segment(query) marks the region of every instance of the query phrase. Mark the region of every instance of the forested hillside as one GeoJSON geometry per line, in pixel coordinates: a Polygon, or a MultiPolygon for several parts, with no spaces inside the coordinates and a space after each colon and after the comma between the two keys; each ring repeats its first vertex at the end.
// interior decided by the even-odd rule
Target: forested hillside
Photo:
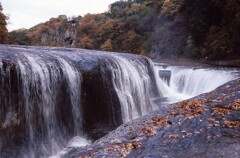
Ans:
{"type": "Polygon", "coordinates": [[[239,58],[240,50],[240,0],[146,0],[130,0],[126,1],[120,0],[110,5],[108,12],[100,14],[88,14],[83,17],[78,17],[68,18],[63,15],[56,18],[52,18],[48,21],[38,25],[28,30],[19,30],[11,32],[9,38],[11,44],[42,45],[53,46],[68,46],[99,50],[136,53],[137,54],[144,54],[156,59],[160,57],[185,57],[197,59],[232,59],[239,58]]]}
{"type": "Polygon", "coordinates": [[[3,8],[1,4],[1,1],[0,3],[0,43],[3,44],[7,43],[8,41],[8,31],[6,27],[7,23],[6,22],[7,16],[3,14],[3,8]]]}

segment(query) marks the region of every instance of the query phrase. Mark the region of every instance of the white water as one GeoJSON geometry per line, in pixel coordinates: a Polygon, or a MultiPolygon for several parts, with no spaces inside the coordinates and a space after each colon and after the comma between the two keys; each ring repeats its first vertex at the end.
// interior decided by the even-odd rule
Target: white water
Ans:
{"type": "Polygon", "coordinates": [[[197,68],[173,66],[167,66],[167,68],[164,68],[160,66],[155,66],[155,70],[157,74],[159,70],[170,70],[171,72],[171,76],[170,80],[169,85],[163,80],[159,78],[158,79],[158,84],[161,88],[164,97],[168,98],[168,102],[172,103],[191,98],[203,93],[209,92],[224,84],[225,83],[235,79],[237,76],[234,70],[230,70],[207,68],[197,68]]]}
{"type": "Polygon", "coordinates": [[[83,147],[90,144],[91,142],[92,141],[88,140],[85,138],[78,136],[73,138],[69,141],[69,142],[67,146],[61,150],[58,154],[48,157],[51,158],[60,158],[67,154],[67,153],[71,151],[71,148],[78,148],[83,147]]]}
{"type": "Polygon", "coordinates": [[[156,109],[150,98],[152,98],[151,93],[150,95],[151,90],[152,80],[149,75],[149,72],[148,67],[138,60],[136,60],[133,62],[124,58],[120,56],[112,55],[112,56],[111,60],[115,63],[114,64],[109,62],[106,60],[107,65],[110,69],[112,74],[112,81],[114,85],[114,87],[120,101],[121,107],[122,119],[123,117],[123,122],[127,122],[134,119],[138,117],[146,114],[155,109],[156,109]]]}
{"type": "Polygon", "coordinates": [[[66,81],[66,85],[67,91],[70,96],[71,106],[72,112],[74,124],[71,128],[73,129],[75,135],[81,135],[81,113],[79,108],[80,103],[81,75],[71,63],[59,57],[55,57],[56,62],[48,62],[39,55],[27,54],[21,54],[21,60],[18,60],[18,64],[20,69],[20,74],[22,79],[23,95],[24,102],[25,108],[26,124],[28,129],[29,139],[29,145],[28,150],[23,157],[39,157],[39,154],[46,158],[46,155],[50,155],[59,151],[67,141],[66,137],[67,133],[58,122],[58,117],[55,112],[58,107],[56,107],[58,100],[58,92],[62,90],[59,83],[66,81]],[[36,116],[36,111],[38,111],[39,116],[36,116]],[[40,154],[35,151],[41,152],[40,154]],[[63,76],[61,72],[64,74],[63,76]]]}
{"type": "Polygon", "coordinates": [[[64,77],[65,75],[67,80],[68,86],[68,94],[70,94],[70,96],[72,107],[72,112],[74,120],[74,126],[75,134],[80,134],[82,129],[82,111],[81,106],[79,106],[81,103],[81,84],[82,78],[80,72],[74,67],[70,65],[67,61],[62,58],[59,57],[58,60],[61,62],[61,67],[65,68],[63,70],[64,77]]]}

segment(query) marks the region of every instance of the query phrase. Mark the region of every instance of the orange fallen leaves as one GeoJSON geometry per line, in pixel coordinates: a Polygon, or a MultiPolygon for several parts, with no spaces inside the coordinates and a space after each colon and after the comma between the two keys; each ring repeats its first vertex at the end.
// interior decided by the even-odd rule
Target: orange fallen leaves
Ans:
{"type": "Polygon", "coordinates": [[[232,111],[240,111],[240,99],[236,99],[238,100],[235,100],[231,103],[225,106],[221,106],[213,108],[213,110],[212,114],[220,115],[222,118],[226,115],[230,114],[232,111]]]}
{"type": "Polygon", "coordinates": [[[142,133],[143,132],[145,136],[149,137],[155,135],[156,133],[156,128],[152,127],[146,127],[142,129],[142,133]]]}
{"type": "Polygon", "coordinates": [[[171,141],[179,138],[179,134],[171,134],[168,139],[171,141]]]}
{"type": "Polygon", "coordinates": [[[240,111],[240,99],[236,99],[238,100],[233,100],[235,101],[231,103],[226,107],[231,110],[240,111]]]}
{"type": "Polygon", "coordinates": [[[208,127],[219,127],[221,125],[217,124],[208,124],[208,127]]]}
{"type": "Polygon", "coordinates": [[[230,113],[230,110],[224,107],[215,107],[214,109],[213,107],[213,111],[212,114],[221,115],[225,115],[230,113]]]}
{"type": "Polygon", "coordinates": [[[113,151],[120,152],[120,154],[124,157],[125,157],[130,153],[132,149],[134,149],[138,148],[142,146],[142,143],[140,142],[129,142],[131,143],[126,143],[113,145],[109,146],[103,150],[106,152],[110,152],[113,151]]]}
{"type": "Polygon", "coordinates": [[[165,127],[172,124],[172,121],[165,117],[159,116],[155,116],[157,117],[152,117],[154,118],[150,119],[150,121],[146,123],[146,127],[145,127],[141,129],[140,128],[140,132],[144,134],[144,135],[148,137],[152,136],[156,134],[156,130],[160,128],[165,127]]]}
{"type": "Polygon", "coordinates": [[[222,102],[227,99],[234,96],[234,94],[230,94],[232,93],[222,96],[219,97],[215,99],[219,101],[217,102],[222,102]]]}
{"type": "Polygon", "coordinates": [[[170,112],[169,114],[174,116],[185,117],[189,119],[191,119],[200,115],[203,114],[204,108],[203,103],[208,103],[212,101],[211,99],[206,99],[202,100],[191,100],[185,101],[178,103],[176,109],[175,107],[174,111],[170,112]]]}
{"type": "Polygon", "coordinates": [[[224,127],[229,128],[240,129],[240,121],[239,120],[237,121],[224,121],[224,127]]]}

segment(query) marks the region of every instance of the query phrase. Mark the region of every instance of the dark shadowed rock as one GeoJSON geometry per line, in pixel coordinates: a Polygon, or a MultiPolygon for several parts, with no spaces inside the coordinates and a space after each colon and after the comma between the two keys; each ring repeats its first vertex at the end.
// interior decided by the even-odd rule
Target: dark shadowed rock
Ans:
{"type": "Polygon", "coordinates": [[[118,98],[111,81],[111,72],[107,68],[102,59],[96,59],[96,58],[91,61],[86,62],[79,62],[82,72],[83,81],[82,84],[82,98],[84,125],[85,130],[93,139],[97,139],[101,137],[111,131],[117,127],[122,124],[121,111],[121,106],[118,98]]]}
{"type": "Polygon", "coordinates": [[[165,81],[166,81],[168,85],[169,85],[169,84],[171,77],[171,71],[169,70],[159,70],[159,77],[165,81]]]}
{"type": "Polygon", "coordinates": [[[132,157],[147,158],[170,157],[203,157],[207,158],[218,157],[225,157],[236,158],[240,156],[240,89],[240,79],[238,79],[228,83],[209,93],[203,94],[195,98],[170,105],[166,108],[162,108],[151,113],[146,116],[139,118],[133,121],[122,125],[114,131],[90,145],[82,148],[77,148],[70,150],[70,152],[64,156],[68,158],[79,157],[132,157]]]}

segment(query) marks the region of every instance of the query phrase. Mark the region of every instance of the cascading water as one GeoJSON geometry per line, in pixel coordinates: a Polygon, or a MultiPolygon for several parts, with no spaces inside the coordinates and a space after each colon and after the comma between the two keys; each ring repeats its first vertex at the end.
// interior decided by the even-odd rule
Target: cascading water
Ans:
{"type": "MultiPolygon", "coordinates": [[[[1,46],[0,57],[0,68],[1,72],[0,77],[0,90],[2,94],[0,96],[1,104],[2,114],[1,118],[4,122],[0,129],[1,130],[5,128],[14,134],[17,132],[19,135],[13,137],[15,144],[22,144],[15,154],[10,151],[5,152],[6,149],[1,147],[5,145],[0,140],[0,157],[7,157],[10,152],[15,157],[46,157],[54,154],[60,151],[67,143],[71,138],[75,137],[67,146],[80,146],[89,143],[83,136],[83,122],[84,122],[81,97],[86,95],[85,92],[81,92],[83,79],[82,73],[93,73],[88,71],[92,69],[96,70],[99,65],[102,74],[109,72],[111,80],[110,86],[112,85],[121,107],[122,122],[126,122],[140,116],[148,113],[156,108],[150,99],[154,97],[159,97],[160,94],[156,87],[154,72],[152,62],[146,58],[141,58],[136,56],[94,52],[90,53],[85,50],[71,49],[63,50],[59,49],[26,47],[15,47],[1,46]],[[84,68],[80,67],[82,63],[88,63],[84,68]],[[104,61],[102,65],[97,62],[104,61]],[[13,130],[8,127],[14,126],[13,130]],[[9,67],[6,71],[5,67],[9,67]],[[21,128],[17,127],[21,124],[21,128]]],[[[109,98],[112,106],[115,106],[115,102],[109,98]]],[[[0,131],[0,135],[4,135],[4,131],[0,131]]]]}
{"type": "MultiPolygon", "coordinates": [[[[28,147],[25,157],[39,157],[39,155],[43,155],[44,158],[46,155],[50,155],[59,151],[69,138],[65,137],[70,134],[66,129],[61,126],[62,122],[58,122],[64,114],[60,114],[56,112],[58,107],[59,92],[61,92],[63,87],[59,86],[61,82],[65,82],[66,87],[65,95],[69,95],[70,107],[67,107],[72,111],[68,114],[73,115],[67,117],[72,117],[71,121],[68,121],[67,124],[72,124],[71,128],[73,129],[73,135],[81,135],[81,113],[80,106],[81,75],[76,69],[73,64],[69,61],[60,57],[55,56],[54,58],[55,62],[46,61],[48,60],[37,54],[31,54],[23,53],[17,55],[21,56],[18,61],[19,68],[19,72],[21,77],[23,90],[23,100],[25,109],[26,125],[29,134],[28,147]]],[[[50,58],[52,56],[48,54],[50,58]]]]}
{"type": "Polygon", "coordinates": [[[236,71],[231,69],[227,70],[222,69],[206,68],[195,68],[179,66],[164,66],[164,68],[161,66],[156,66],[156,73],[158,73],[158,71],[164,71],[166,70],[171,71],[171,75],[169,83],[167,85],[167,82],[162,79],[159,79],[158,82],[162,88],[163,96],[167,98],[169,97],[168,102],[172,103],[175,102],[179,102],[177,101],[188,99],[203,93],[209,92],[224,84],[225,83],[235,79],[237,76],[236,71]]]}
{"type": "MultiPolygon", "coordinates": [[[[123,122],[127,122],[138,117],[146,114],[152,111],[156,108],[149,98],[152,98],[152,95],[150,94],[151,90],[152,80],[149,75],[149,72],[148,67],[138,60],[136,60],[132,62],[126,59],[116,55],[112,55],[110,59],[115,61],[112,63],[106,61],[108,66],[111,70],[112,76],[112,81],[114,85],[114,87],[116,91],[121,104],[121,107],[123,122]]],[[[151,64],[152,64],[151,61],[146,61],[151,64]]]]}

